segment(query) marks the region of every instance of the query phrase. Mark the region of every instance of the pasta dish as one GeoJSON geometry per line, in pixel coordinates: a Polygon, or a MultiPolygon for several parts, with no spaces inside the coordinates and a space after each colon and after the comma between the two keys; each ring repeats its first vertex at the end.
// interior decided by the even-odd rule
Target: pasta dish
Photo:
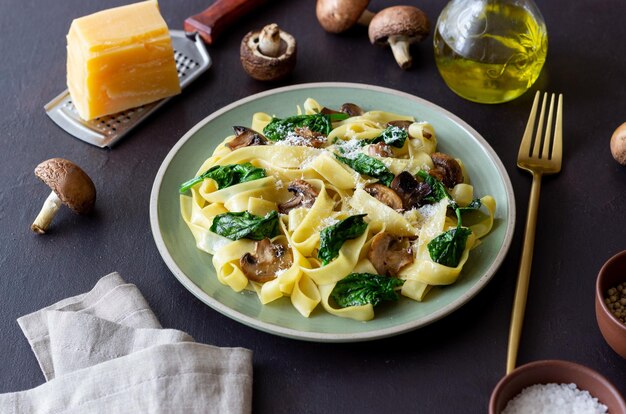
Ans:
{"type": "Polygon", "coordinates": [[[433,286],[450,285],[456,281],[471,252],[491,230],[496,207],[494,198],[488,195],[477,197],[462,160],[437,150],[437,139],[432,125],[415,117],[376,110],[365,111],[357,105],[346,103],[340,108],[328,109],[309,97],[295,115],[280,119],[263,112],[253,114],[250,126],[233,126],[234,134],[227,137],[198,169],[197,175],[180,186],[181,215],[194,236],[197,248],[210,254],[219,281],[236,291],[253,290],[264,305],[286,296],[299,313],[308,318],[317,307],[337,316],[365,321],[374,318],[374,308],[384,302],[397,300],[399,295],[421,302],[433,286]]]}

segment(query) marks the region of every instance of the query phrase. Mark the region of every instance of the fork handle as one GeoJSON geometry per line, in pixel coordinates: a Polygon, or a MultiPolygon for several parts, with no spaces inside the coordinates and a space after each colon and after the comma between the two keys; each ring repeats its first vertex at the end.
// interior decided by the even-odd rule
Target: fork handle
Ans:
{"type": "Polygon", "coordinates": [[[541,173],[532,172],[533,176],[526,223],[524,235],[524,241],[517,282],[510,326],[506,371],[507,374],[515,368],[522,328],[525,309],[526,305],[535,238],[537,214],[541,184],[541,173]]]}

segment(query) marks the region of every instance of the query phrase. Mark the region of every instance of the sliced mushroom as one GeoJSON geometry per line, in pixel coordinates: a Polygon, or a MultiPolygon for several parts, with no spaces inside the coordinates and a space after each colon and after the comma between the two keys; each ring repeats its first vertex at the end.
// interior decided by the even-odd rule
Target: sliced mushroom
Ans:
{"type": "Polygon", "coordinates": [[[325,107],[323,107],[320,112],[322,114],[327,115],[336,114],[340,114],[341,112],[325,107]]]}
{"type": "Polygon", "coordinates": [[[371,144],[368,149],[369,156],[370,155],[371,155],[383,157],[393,157],[393,153],[391,147],[383,142],[379,142],[375,144],[371,144]]]}
{"type": "Polygon", "coordinates": [[[373,184],[367,185],[364,189],[366,192],[384,204],[396,210],[403,210],[403,204],[402,200],[394,190],[382,184],[375,183],[373,184]]]}
{"type": "Polygon", "coordinates": [[[409,51],[410,44],[422,41],[429,34],[430,26],[428,18],[422,10],[412,6],[394,6],[382,10],[375,15],[369,26],[368,33],[371,44],[385,45],[390,44],[394,57],[398,64],[403,69],[408,69],[412,64],[412,58],[409,51]]]}
{"type": "Polygon", "coordinates": [[[444,153],[436,152],[431,154],[431,158],[435,167],[429,170],[429,174],[442,182],[446,187],[451,188],[455,186],[455,185],[464,181],[462,170],[459,164],[455,159],[444,153]]]}
{"type": "Polygon", "coordinates": [[[368,258],[376,270],[378,274],[388,276],[397,276],[400,270],[405,266],[412,263],[414,259],[409,238],[396,236],[387,232],[381,232],[372,238],[370,249],[368,253],[368,258]]]}
{"type": "Polygon", "coordinates": [[[288,191],[292,192],[294,195],[291,199],[284,203],[278,205],[279,213],[286,214],[291,210],[295,208],[302,207],[308,208],[312,207],[319,193],[311,184],[303,180],[296,179],[289,184],[288,191]]]}
{"type": "Polygon", "coordinates": [[[70,161],[62,158],[53,158],[42,162],[36,168],[34,172],[37,177],[50,187],[51,191],[40,212],[31,226],[32,230],[39,234],[44,234],[61,205],[65,205],[78,214],[88,214],[94,207],[96,196],[96,190],[92,180],[82,169],[70,161]]]}
{"type": "Polygon", "coordinates": [[[249,280],[262,283],[275,279],[277,277],[276,273],[280,270],[288,269],[293,264],[293,259],[291,251],[281,244],[277,243],[272,243],[270,239],[266,238],[255,243],[255,254],[247,253],[242,256],[240,260],[240,267],[244,274],[249,280]]]}
{"type": "Polygon", "coordinates": [[[404,171],[396,176],[390,185],[390,188],[394,190],[402,201],[403,209],[408,210],[420,207],[425,203],[423,201],[425,197],[429,195],[432,190],[430,186],[425,182],[419,182],[413,175],[406,171],[404,171]]]}
{"type": "Polygon", "coordinates": [[[261,134],[249,128],[241,126],[233,126],[233,129],[236,135],[236,137],[227,143],[225,145],[232,150],[238,149],[238,148],[256,145],[267,145],[267,138],[261,134]]]}
{"type": "Polygon", "coordinates": [[[350,117],[362,115],[364,112],[361,107],[355,104],[351,103],[345,103],[340,107],[340,112],[344,113],[350,116],[350,117]]]}
{"type": "Polygon", "coordinates": [[[252,78],[263,81],[271,81],[278,80],[287,76],[294,69],[296,62],[296,42],[294,37],[288,33],[283,31],[275,24],[271,24],[266,26],[260,31],[249,32],[243,39],[240,46],[240,58],[243,68],[252,78]]]}
{"type": "Polygon", "coordinates": [[[336,33],[344,32],[356,24],[368,25],[374,15],[375,14],[366,9],[370,0],[318,0],[316,4],[316,15],[320,24],[327,32],[336,33]]]}
{"type": "Polygon", "coordinates": [[[318,132],[314,131],[307,127],[294,127],[294,133],[303,140],[296,140],[291,144],[298,146],[306,146],[316,148],[321,148],[326,141],[326,137],[322,134],[318,132]]]}
{"type": "Polygon", "coordinates": [[[409,126],[413,123],[412,121],[404,120],[392,120],[394,121],[389,121],[386,126],[395,126],[400,128],[408,132],[409,126]]]}

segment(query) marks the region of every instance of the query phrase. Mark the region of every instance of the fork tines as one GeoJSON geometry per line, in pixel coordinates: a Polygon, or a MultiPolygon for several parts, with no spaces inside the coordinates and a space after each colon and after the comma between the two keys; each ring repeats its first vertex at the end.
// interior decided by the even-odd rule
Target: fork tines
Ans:
{"type": "Polygon", "coordinates": [[[546,120],[545,115],[548,99],[548,93],[544,93],[540,111],[536,134],[533,136],[534,129],[541,92],[537,90],[532,108],[522,140],[518,156],[519,159],[546,160],[554,160],[560,163],[562,151],[562,95],[559,93],[556,118],[554,116],[554,106],[556,98],[556,94],[551,94],[548,115],[546,120]],[[554,139],[552,139],[552,128],[554,124],[554,139]]]}

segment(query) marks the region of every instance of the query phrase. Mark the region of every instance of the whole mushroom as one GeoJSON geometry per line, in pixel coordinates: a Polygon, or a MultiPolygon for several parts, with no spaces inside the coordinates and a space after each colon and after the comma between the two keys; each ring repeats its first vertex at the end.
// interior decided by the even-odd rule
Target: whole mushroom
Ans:
{"type": "Polygon", "coordinates": [[[283,78],[293,71],[296,63],[296,42],[294,37],[288,33],[281,30],[276,23],[264,26],[263,30],[250,32],[243,38],[240,48],[240,58],[243,68],[252,78],[263,81],[273,81],[283,78]]]}
{"type": "Polygon", "coordinates": [[[403,69],[411,68],[412,60],[409,49],[410,44],[419,42],[429,35],[430,27],[430,23],[425,13],[421,10],[412,6],[394,6],[382,10],[376,14],[370,23],[368,31],[370,43],[380,45],[390,45],[394,56],[399,66],[403,69]]]}
{"type": "Polygon", "coordinates": [[[95,187],[89,176],[79,167],[70,161],[60,158],[52,158],[41,163],[37,166],[34,172],[37,177],[50,187],[52,191],[46,200],[40,212],[31,226],[31,229],[38,234],[44,234],[47,230],[54,216],[63,203],[77,214],[87,214],[92,210],[95,203],[96,195],[95,187]]]}
{"type": "Polygon", "coordinates": [[[611,152],[615,160],[621,164],[626,166],[626,123],[624,123],[616,129],[613,134],[610,141],[610,146],[611,152]]]}
{"type": "Polygon", "coordinates": [[[370,0],[318,0],[316,4],[316,15],[320,24],[327,32],[336,33],[344,32],[356,24],[367,26],[370,22],[375,14],[366,9],[370,0]]]}

